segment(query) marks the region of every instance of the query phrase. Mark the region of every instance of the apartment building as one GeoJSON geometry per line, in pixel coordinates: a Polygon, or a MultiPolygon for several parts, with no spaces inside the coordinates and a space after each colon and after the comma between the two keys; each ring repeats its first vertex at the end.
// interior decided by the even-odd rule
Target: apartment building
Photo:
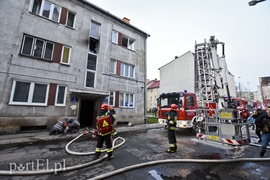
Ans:
{"type": "Polygon", "coordinates": [[[261,92],[262,102],[265,107],[270,103],[270,76],[267,76],[263,77],[259,77],[259,84],[261,92]]]}
{"type": "Polygon", "coordinates": [[[160,93],[159,86],[160,88],[160,81],[156,79],[152,80],[148,80],[147,82],[146,89],[147,87],[146,96],[146,108],[148,112],[152,112],[153,109],[154,111],[156,107],[157,109],[157,98],[159,97],[160,93]]]}
{"type": "Polygon", "coordinates": [[[96,117],[101,104],[105,102],[115,107],[117,114],[116,122],[132,122],[136,124],[143,123],[146,115],[145,109],[146,59],[147,39],[150,35],[131,24],[128,18],[118,18],[107,11],[87,1],[81,0],[23,0],[17,1],[7,0],[0,3],[1,26],[0,62],[0,134],[34,130],[48,130],[55,124],[58,117],[66,117],[79,119],[82,127],[95,127],[96,117]]]}
{"type": "MultiPolygon", "coordinates": [[[[166,92],[184,92],[185,90],[188,92],[198,92],[198,87],[196,86],[198,79],[197,66],[195,60],[194,53],[190,51],[188,51],[180,56],[176,56],[174,60],[171,61],[159,68],[160,74],[160,91],[161,93],[166,92]]],[[[227,78],[228,83],[230,91],[230,95],[234,97],[236,96],[234,81],[234,77],[228,70],[223,72],[222,76],[227,78]]]]}

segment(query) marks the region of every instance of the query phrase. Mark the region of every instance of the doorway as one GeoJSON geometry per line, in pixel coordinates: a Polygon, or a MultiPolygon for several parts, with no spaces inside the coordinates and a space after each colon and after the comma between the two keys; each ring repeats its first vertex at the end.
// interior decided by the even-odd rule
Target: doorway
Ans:
{"type": "Polygon", "coordinates": [[[96,117],[95,108],[94,110],[95,106],[95,101],[91,100],[81,100],[80,117],[80,121],[81,127],[94,127],[96,122],[96,117]]]}

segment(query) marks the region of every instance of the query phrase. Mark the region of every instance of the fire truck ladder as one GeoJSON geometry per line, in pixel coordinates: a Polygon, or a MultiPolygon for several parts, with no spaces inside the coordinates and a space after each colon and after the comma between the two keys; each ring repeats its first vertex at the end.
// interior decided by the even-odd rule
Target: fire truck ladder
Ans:
{"type": "Polygon", "coordinates": [[[196,118],[197,136],[200,139],[208,140],[218,142],[223,144],[238,145],[250,144],[250,139],[249,128],[247,123],[242,123],[239,113],[237,109],[225,108],[219,104],[223,104],[222,95],[225,95],[223,85],[227,83],[226,73],[225,75],[222,76],[222,72],[224,74],[226,62],[222,63],[222,58],[225,58],[224,51],[224,43],[217,41],[214,36],[211,36],[209,42],[200,43],[200,44],[195,43],[195,61],[197,65],[197,70],[198,88],[196,91],[199,97],[199,103],[202,108],[198,109],[196,118]],[[217,47],[218,43],[222,45],[222,56],[220,59],[217,54],[217,47]],[[217,106],[210,106],[210,104],[215,105],[217,106]]]}
{"type": "Polygon", "coordinates": [[[215,79],[213,73],[211,69],[210,58],[210,54],[209,50],[208,43],[204,42],[205,43],[195,44],[195,60],[197,65],[198,77],[198,90],[197,90],[200,102],[199,102],[201,106],[203,106],[208,103],[213,102],[215,101],[215,97],[214,93],[213,86],[215,79]]]}

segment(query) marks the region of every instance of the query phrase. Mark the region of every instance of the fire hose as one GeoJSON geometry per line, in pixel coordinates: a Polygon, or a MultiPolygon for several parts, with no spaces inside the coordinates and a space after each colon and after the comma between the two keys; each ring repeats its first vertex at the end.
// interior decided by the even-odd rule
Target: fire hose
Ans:
{"type": "MultiPolygon", "coordinates": [[[[56,174],[54,173],[69,171],[78,169],[90,166],[102,161],[102,160],[106,159],[108,155],[106,153],[105,155],[96,160],[91,161],[86,163],[72,166],[59,169],[53,169],[39,170],[33,171],[35,170],[29,171],[31,170],[23,171],[14,171],[8,170],[10,171],[0,170],[0,175],[17,175],[15,176],[24,175],[32,175],[51,174],[56,174]]],[[[79,135],[68,143],[65,148],[65,149],[69,154],[78,155],[90,155],[96,153],[94,152],[76,152],[69,150],[69,148],[67,147],[71,146],[69,145],[84,135],[85,135],[92,131],[87,130],[89,131],[88,132],[84,132],[79,135]]],[[[114,149],[119,147],[125,143],[125,139],[121,137],[118,137],[114,139],[112,144],[114,149]],[[122,142],[116,145],[115,144],[117,140],[122,140],[122,142]]],[[[103,153],[106,150],[102,150],[103,153]]]]}
{"type": "MultiPolygon", "coordinates": [[[[118,174],[126,172],[131,170],[145,167],[159,164],[172,163],[225,163],[246,162],[263,162],[270,161],[270,158],[239,158],[235,159],[220,159],[216,160],[210,159],[168,159],[152,161],[133,165],[118,169],[114,171],[107,173],[91,178],[89,178],[95,180],[107,178],[118,174]]],[[[107,158],[107,154],[96,160],[92,161],[82,164],[66,167],[63,169],[52,169],[48,170],[30,171],[8,171],[0,170],[0,175],[18,175],[16,176],[23,175],[33,175],[50,174],[74,170],[90,166],[100,162],[105,159],[107,158]]],[[[76,155],[90,155],[96,153],[94,152],[76,152],[69,150],[69,146],[75,141],[84,135],[89,133],[90,131],[88,132],[84,132],[79,135],[68,143],[65,147],[65,149],[69,154],[76,155]]],[[[125,139],[121,137],[117,137],[113,142],[113,148],[117,148],[124,144],[125,143],[125,139]],[[115,146],[116,141],[120,139],[123,141],[122,142],[115,146]]],[[[251,143],[250,145],[256,145],[251,143]]],[[[105,150],[101,151],[104,152],[105,150]]]]}

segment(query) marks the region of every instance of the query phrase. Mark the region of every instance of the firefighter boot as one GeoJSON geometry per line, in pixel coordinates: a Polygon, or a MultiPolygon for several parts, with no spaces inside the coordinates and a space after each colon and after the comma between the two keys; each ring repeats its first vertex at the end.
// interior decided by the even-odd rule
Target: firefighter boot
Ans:
{"type": "Polygon", "coordinates": [[[175,153],[176,151],[175,147],[171,147],[165,152],[170,153],[175,153]]]}
{"type": "Polygon", "coordinates": [[[115,130],[112,134],[113,137],[117,137],[117,132],[115,130]]]}
{"type": "Polygon", "coordinates": [[[108,153],[107,161],[111,161],[109,160],[113,159],[113,157],[112,152],[108,152],[108,153]]]}
{"type": "Polygon", "coordinates": [[[101,153],[99,152],[95,152],[95,154],[93,158],[93,160],[95,160],[99,159],[101,153]]]}

